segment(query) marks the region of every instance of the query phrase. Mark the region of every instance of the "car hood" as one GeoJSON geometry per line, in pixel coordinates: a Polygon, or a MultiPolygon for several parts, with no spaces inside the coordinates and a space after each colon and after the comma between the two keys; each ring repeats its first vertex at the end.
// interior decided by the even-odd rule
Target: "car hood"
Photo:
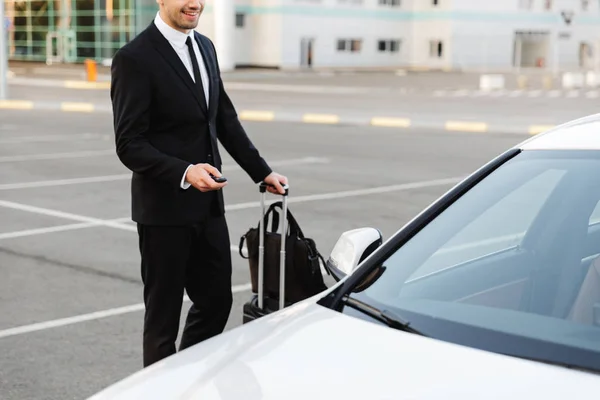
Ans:
{"type": "Polygon", "coordinates": [[[473,349],[403,332],[330,310],[313,303],[302,303],[231,330],[155,364],[106,389],[91,399],[145,399],[257,400],[262,399],[329,399],[333,398],[356,399],[515,399],[526,398],[561,399],[567,398],[597,399],[600,394],[600,376],[473,349]]]}

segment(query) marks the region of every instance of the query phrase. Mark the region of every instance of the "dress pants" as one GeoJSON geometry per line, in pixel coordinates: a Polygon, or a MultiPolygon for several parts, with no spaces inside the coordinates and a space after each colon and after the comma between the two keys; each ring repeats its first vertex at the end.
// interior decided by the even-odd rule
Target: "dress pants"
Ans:
{"type": "Polygon", "coordinates": [[[229,317],[232,305],[231,276],[232,271],[229,232],[224,215],[213,215],[205,221],[189,226],[153,226],[138,224],[139,244],[142,262],[141,271],[144,290],[145,313],[143,335],[143,363],[146,367],[175,353],[184,293],[184,289],[192,303],[187,315],[179,349],[182,350],[223,332],[229,317]]]}

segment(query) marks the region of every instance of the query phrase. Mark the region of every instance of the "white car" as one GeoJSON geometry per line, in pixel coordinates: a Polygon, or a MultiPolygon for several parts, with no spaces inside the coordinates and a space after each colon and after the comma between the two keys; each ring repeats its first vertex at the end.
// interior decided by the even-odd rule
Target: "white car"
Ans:
{"type": "Polygon", "coordinates": [[[222,334],[153,365],[104,390],[91,399],[199,399],[203,400],[314,399],[503,399],[600,399],[600,114],[571,122],[529,139],[494,159],[456,186],[383,243],[377,229],[367,228],[343,234],[328,261],[340,281],[316,296],[222,334]]]}

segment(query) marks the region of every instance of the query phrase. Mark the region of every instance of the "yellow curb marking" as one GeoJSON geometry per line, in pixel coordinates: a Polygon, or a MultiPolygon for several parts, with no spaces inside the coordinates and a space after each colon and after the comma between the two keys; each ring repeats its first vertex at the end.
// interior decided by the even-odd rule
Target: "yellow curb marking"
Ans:
{"type": "Polygon", "coordinates": [[[80,103],[65,102],[61,103],[61,109],[62,111],[71,112],[93,112],[94,110],[94,105],[91,103],[80,103]]]}
{"type": "Polygon", "coordinates": [[[275,116],[274,112],[270,111],[247,110],[240,112],[240,119],[244,120],[257,121],[270,121],[274,120],[275,116]]]}
{"type": "Polygon", "coordinates": [[[405,128],[410,127],[411,123],[410,119],[400,118],[378,117],[373,117],[371,120],[371,125],[375,126],[392,127],[403,127],[405,128]]]}
{"type": "Polygon", "coordinates": [[[33,109],[34,105],[34,103],[30,101],[10,100],[0,100],[0,109],[10,109],[29,110],[33,109]]]}
{"type": "Polygon", "coordinates": [[[488,124],[481,122],[475,122],[453,121],[447,121],[445,125],[446,130],[455,131],[478,132],[486,132],[488,129],[488,124]]]}
{"type": "Polygon", "coordinates": [[[98,82],[78,81],[64,81],[64,88],[75,89],[110,89],[111,83],[109,82],[98,82]]]}
{"type": "Polygon", "coordinates": [[[334,124],[339,123],[340,119],[338,115],[328,114],[304,114],[302,120],[306,123],[315,123],[330,124],[334,124]]]}
{"type": "Polygon", "coordinates": [[[529,129],[529,134],[532,135],[536,135],[540,133],[544,132],[553,128],[555,127],[551,125],[531,125],[529,129]]]}

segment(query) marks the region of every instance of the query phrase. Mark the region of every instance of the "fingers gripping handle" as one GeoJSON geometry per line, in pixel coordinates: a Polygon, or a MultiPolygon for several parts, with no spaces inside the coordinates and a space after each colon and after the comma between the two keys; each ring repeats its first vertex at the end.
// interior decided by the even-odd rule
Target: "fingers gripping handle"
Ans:
{"type": "MultiPolygon", "coordinates": [[[[274,188],[274,186],[273,185],[262,182],[259,184],[260,193],[265,193],[268,187],[274,188]]],[[[289,190],[289,186],[285,184],[281,183],[281,184],[285,191],[286,192],[282,195],[287,197],[288,195],[289,190]]]]}

